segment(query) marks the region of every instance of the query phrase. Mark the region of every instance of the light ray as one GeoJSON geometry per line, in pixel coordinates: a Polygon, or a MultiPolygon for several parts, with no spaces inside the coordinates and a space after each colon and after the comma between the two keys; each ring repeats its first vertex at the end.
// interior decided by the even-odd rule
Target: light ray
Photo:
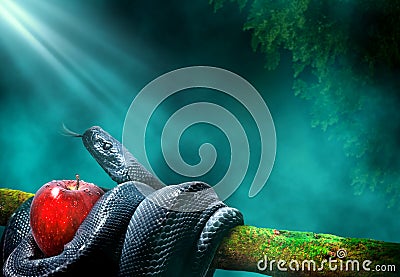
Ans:
{"type": "MultiPolygon", "coordinates": [[[[39,54],[55,71],[67,86],[72,89],[81,99],[91,99],[91,104],[109,109],[121,110],[123,104],[115,99],[119,92],[109,93],[113,86],[109,85],[111,83],[115,86],[117,83],[119,89],[125,92],[129,89],[126,81],[119,77],[108,64],[107,67],[102,60],[96,59],[93,52],[78,44],[74,43],[64,34],[55,28],[71,28],[78,32],[74,35],[84,36],[91,31],[87,29],[78,31],[72,15],[67,21],[67,14],[52,6],[46,10],[58,15],[62,18],[61,23],[50,25],[36,18],[30,13],[11,0],[0,3],[0,13],[6,20],[39,54]]],[[[103,48],[105,43],[94,35],[91,35],[84,39],[93,46],[101,47],[107,56],[113,56],[114,61],[118,54],[110,47],[103,48]]],[[[42,14],[42,18],[49,18],[51,15],[42,14]]],[[[46,3],[42,3],[41,7],[48,7],[46,3]]],[[[131,59],[125,59],[125,63],[131,59]]]]}
{"type": "Polygon", "coordinates": [[[26,39],[35,50],[55,69],[61,73],[67,73],[63,67],[60,63],[28,29],[18,20],[16,18],[12,13],[9,8],[9,4],[12,5],[11,1],[4,1],[0,3],[0,13],[5,20],[17,31],[22,35],[24,39],[26,39]]]}

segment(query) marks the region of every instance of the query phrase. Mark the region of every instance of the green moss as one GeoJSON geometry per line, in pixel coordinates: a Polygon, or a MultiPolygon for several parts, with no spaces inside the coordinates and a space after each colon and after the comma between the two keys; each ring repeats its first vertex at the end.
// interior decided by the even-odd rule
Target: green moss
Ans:
{"type": "MultiPolygon", "coordinates": [[[[355,272],[331,271],[325,266],[323,271],[315,272],[295,272],[291,275],[290,272],[281,272],[274,270],[259,271],[257,267],[257,263],[266,256],[270,260],[283,260],[288,261],[295,260],[299,261],[308,260],[314,260],[318,265],[323,259],[335,258],[336,252],[340,249],[345,249],[349,255],[345,258],[362,261],[367,259],[372,261],[371,268],[376,265],[395,265],[398,271],[400,268],[400,244],[396,243],[390,243],[366,239],[344,238],[328,234],[318,234],[310,232],[305,232],[278,230],[267,228],[259,228],[251,226],[237,226],[231,230],[227,237],[224,238],[216,252],[213,262],[215,268],[256,272],[269,275],[279,276],[314,276],[323,274],[323,276],[353,276],[355,272]]],[[[5,189],[0,189],[0,214],[1,224],[5,225],[10,216],[24,201],[33,196],[33,194],[15,190],[5,189]]],[[[363,276],[382,276],[376,272],[366,273],[364,271],[363,276]]],[[[391,276],[387,274],[384,276],[391,276]]]]}
{"type": "MultiPolygon", "coordinates": [[[[274,260],[284,260],[287,262],[294,260],[298,261],[311,260],[315,261],[317,268],[323,260],[336,259],[338,260],[338,267],[340,264],[337,255],[338,250],[343,249],[347,251],[347,256],[344,258],[343,263],[348,259],[362,261],[369,259],[373,262],[371,267],[377,264],[393,264],[400,268],[400,244],[388,243],[366,239],[345,238],[329,234],[318,234],[310,232],[305,232],[277,230],[268,228],[259,228],[251,226],[238,226],[233,229],[227,238],[224,239],[217,252],[219,258],[215,259],[214,263],[219,268],[235,269],[239,264],[242,271],[245,270],[259,272],[256,265],[259,260],[266,256],[269,261],[274,260]]],[[[323,272],[315,272],[316,275],[322,273],[326,276],[335,276],[325,263],[323,272]]],[[[260,272],[266,274],[274,274],[274,276],[280,276],[281,272],[271,271],[260,272]]],[[[351,272],[341,272],[339,276],[352,276],[351,272]]]]}
{"type": "Polygon", "coordinates": [[[31,193],[21,192],[23,191],[2,188],[0,190],[0,225],[4,226],[6,225],[8,220],[14,211],[24,202],[31,197],[35,195],[31,193]]]}

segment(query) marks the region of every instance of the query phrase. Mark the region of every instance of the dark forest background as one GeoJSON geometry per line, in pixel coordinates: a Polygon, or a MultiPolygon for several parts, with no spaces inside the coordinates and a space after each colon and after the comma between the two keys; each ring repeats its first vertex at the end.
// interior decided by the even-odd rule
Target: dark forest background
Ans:
{"type": "MultiPolygon", "coordinates": [[[[277,137],[277,153],[274,167],[265,187],[255,198],[247,198],[252,168],[241,186],[226,202],[244,212],[246,224],[281,229],[330,233],[348,237],[366,237],[381,240],[399,242],[400,177],[399,172],[399,73],[400,1],[270,1],[266,0],[234,1],[112,1],[15,1],[11,4],[0,3],[0,146],[0,181],[2,186],[34,192],[43,184],[53,179],[71,179],[78,172],[83,179],[108,187],[114,185],[84,149],[79,140],[59,135],[63,123],[78,133],[93,125],[99,125],[121,140],[125,115],[136,94],[148,83],[162,74],[185,66],[206,65],[224,68],[244,77],[261,93],[273,116],[277,137]]],[[[219,152],[216,167],[202,179],[211,184],[217,182],[229,162],[223,158],[229,150],[220,131],[200,124],[185,136],[181,146],[185,160],[195,163],[197,158],[196,138],[210,138],[219,152]]],[[[148,139],[154,146],[151,162],[164,183],[178,183],[187,179],[172,174],[162,161],[159,145],[160,130],[156,129],[148,139]]],[[[152,126],[157,126],[157,120],[164,121],[188,99],[188,95],[179,93],[160,109],[152,126]]],[[[218,270],[216,276],[249,276],[253,274],[218,270]]],[[[200,90],[192,93],[200,100],[207,101],[211,92],[200,90]]],[[[250,121],[245,127],[250,135],[254,130],[254,123],[250,121]]],[[[241,109],[233,104],[231,112],[240,114],[241,109]]],[[[215,101],[222,105],[230,102],[216,97],[215,101]]]]}

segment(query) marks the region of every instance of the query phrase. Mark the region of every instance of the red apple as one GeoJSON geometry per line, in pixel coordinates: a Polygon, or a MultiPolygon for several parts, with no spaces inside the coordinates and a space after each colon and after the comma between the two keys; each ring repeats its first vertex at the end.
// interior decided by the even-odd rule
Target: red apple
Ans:
{"type": "Polygon", "coordinates": [[[64,245],[72,240],[78,228],[86,217],[96,202],[105,192],[96,185],[79,180],[78,174],[76,180],[54,180],[42,186],[35,195],[31,206],[30,215],[30,223],[33,236],[37,244],[44,254],[48,256],[58,255],[63,251],[64,245]]]}

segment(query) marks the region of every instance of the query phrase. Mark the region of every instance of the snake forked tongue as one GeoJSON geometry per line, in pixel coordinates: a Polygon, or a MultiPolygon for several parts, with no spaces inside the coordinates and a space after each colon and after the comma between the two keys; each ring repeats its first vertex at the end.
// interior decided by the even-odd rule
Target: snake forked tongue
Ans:
{"type": "Polygon", "coordinates": [[[95,159],[98,163],[113,180],[119,184],[128,181],[134,181],[143,183],[156,190],[166,186],[161,182],[155,176],[145,169],[129,151],[117,140],[99,126],[93,126],[86,130],[82,136],[82,140],[84,145],[88,151],[95,159]]]}

